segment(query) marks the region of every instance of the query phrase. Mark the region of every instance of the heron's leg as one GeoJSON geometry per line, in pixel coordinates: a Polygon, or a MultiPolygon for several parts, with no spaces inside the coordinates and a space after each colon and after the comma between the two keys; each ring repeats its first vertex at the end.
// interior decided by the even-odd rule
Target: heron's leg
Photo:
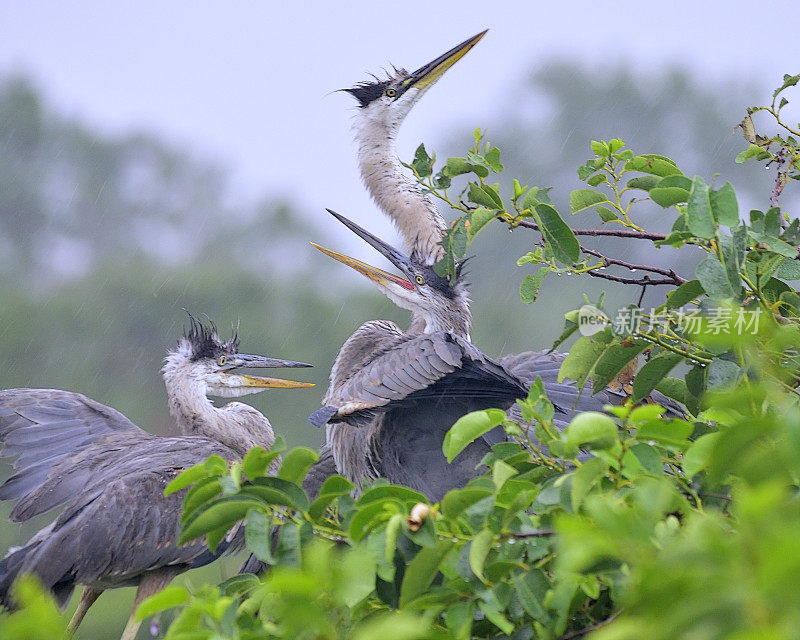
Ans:
{"type": "Polygon", "coordinates": [[[121,636],[120,640],[134,640],[142,621],[135,618],[136,611],[139,606],[144,600],[158,592],[168,585],[171,581],[181,570],[174,567],[165,567],[144,575],[141,579],[138,586],[131,614],[121,636]]]}
{"type": "Polygon", "coordinates": [[[67,628],[68,637],[72,637],[88,611],[104,590],[99,589],[86,585],[82,593],[78,605],[71,619],[67,628]]]}

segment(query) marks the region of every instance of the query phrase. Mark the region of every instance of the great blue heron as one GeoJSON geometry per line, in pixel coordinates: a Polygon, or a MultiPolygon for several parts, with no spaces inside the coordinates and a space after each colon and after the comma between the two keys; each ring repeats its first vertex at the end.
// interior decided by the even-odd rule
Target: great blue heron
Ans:
{"type": "MultiPolygon", "coordinates": [[[[183,436],[159,437],[142,430],[117,411],[77,393],[44,389],[15,389],[0,391],[0,441],[4,446],[2,457],[18,456],[14,462],[16,472],[0,489],[0,500],[20,499],[11,513],[12,521],[23,521],[64,503],[65,508],[52,524],[37,532],[22,548],[12,549],[0,563],[0,600],[10,606],[9,588],[18,573],[34,573],[65,607],[76,585],[86,585],[69,627],[73,633],[92,604],[105,589],[138,584],[134,607],[170,582],[175,575],[242,548],[243,536],[238,532],[224,540],[213,555],[202,538],[181,547],[177,546],[183,492],[164,497],[164,487],[183,470],[215,454],[229,460],[238,459],[255,444],[268,448],[275,442],[270,421],[253,407],[234,401],[217,409],[207,396],[237,397],[271,388],[302,388],[313,384],[234,373],[240,368],[310,367],[304,363],[238,353],[238,337],[222,342],[213,324],[204,325],[192,319],[190,329],[167,354],[162,371],[169,399],[169,409],[183,436]]],[[[139,626],[132,612],[121,638],[133,639],[139,626]]]]}
{"type": "Polygon", "coordinates": [[[419,490],[436,500],[476,475],[475,468],[491,446],[506,437],[499,426],[472,444],[449,465],[441,452],[444,435],[458,418],[471,411],[493,407],[508,409],[516,399],[526,395],[531,382],[539,375],[556,410],[554,423],[563,429],[576,411],[599,410],[609,402],[619,403],[624,396],[615,397],[610,391],[592,396],[588,387],[581,392],[571,381],[557,382],[563,353],[527,352],[495,359],[488,357],[469,341],[470,317],[466,284],[459,275],[454,284],[437,274],[432,267],[397,250],[343,216],[330,211],[339,220],[390,260],[403,275],[396,275],[316,244],[317,248],[367,277],[399,306],[411,312],[412,320],[406,333],[392,322],[378,320],[365,323],[344,343],[331,370],[331,383],[322,404],[326,405],[308,418],[316,427],[327,424],[326,445],[331,449],[338,471],[357,484],[366,479],[384,477],[419,490]]]}
{"type": "Polygon", "coordinates": [[[411,73],[398,68],[388,79],[363,82],[346,90],[358,100],[359,108],[354,117],[353,126],[358,147],[357,156],[362,180],[379,208],[391,219],[403,237],[405,251],[414,262],[426,265],[433,265],[444,254],[440,243],[447,226],[431,198],[427,196],[416,182],[409,180],[395,150],[395,142],[399,128],[409,112],[429,88],[451,67],[467,53],[488,32],[484,30],[411,73]]]}
{"type": "MultiPolygon", "coordinates": [[[[473,443],[452,465],[446,465],[441,450],[443,436],[458,417],[471,410],[496,406],[508,408],[539,375],[556,410],[555,424],[563,427],[576,411],[599,410],[609,401],[619,403],[625,396],[608,390],[593,396],[588,388],[580,389],[570,382],[558,383],[558,374],[564,354],[532,351],[491,360],[469,342],[471,318],[467,288],[458,264],[453,282],[438,275],[432,266],[445,254],[440,242],[447,227],[431,198],[405,172],[394,148],[398,130],[409,111],[429,88],[485,35],[485,30],[411,73],[397,68],[387,79],[363,82],[348,90],[360,103],[354,122],[361,176],[376,205],[393,221],[402,236],[406,255],[338,214],[332,214],[389,259],[403,273],[400,277],[328,249],[318,248],[370,278],[393,302],[413,313],[409,329],[404,333],[393,322],[375,321],[362,325],[344,344],[331,371],[331,383],[324,400],[325,407],[311,415],[312,425],[328,424],[326,446],[332,450],[338,470],[355,482],[381,476],[422,490],[435,499],[474,476],[474,468],[490,445],[504,436],[499,428],[473,443]]],[[[672,405],[664,396],[659,401],[672,405]]]]}

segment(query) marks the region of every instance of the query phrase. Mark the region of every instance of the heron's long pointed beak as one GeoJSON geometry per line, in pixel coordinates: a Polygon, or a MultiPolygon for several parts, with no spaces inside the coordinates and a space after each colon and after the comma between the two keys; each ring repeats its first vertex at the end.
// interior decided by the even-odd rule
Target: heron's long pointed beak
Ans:
{"type": "MultiPolygon", "coordinates": [[[[286,368],[312,367],[313,365],[307,363],[271,358],[258,355],[237,354],[229,359],[230,367],[225,371],[242,368],[286,368]]],[[[312,383],[300,382],[268,377],[262,377],[239,374],[231,374],[225,373],[234,386],[257,388],[306,388],[316,386],[312,383]]]]}
{"type": "Polygon", "coordinates": [[[432,61],[416,70],[402,83],[406,89],[413,87],[422,90],[428,87],[437,81],[442,75],[468,52],[487,33],[487,29],[466,40],[449,51],[432,61]]]}
{"type": "Polygon", "coordinates": [[[382,254],[400,270],[409,277],[401,277],[360,261],[356,259],[323,247],[312,242],[312,246],[340,262],[349,266],[378,284],[383,285],[393,283],[412,291],[416,288],[410,277],[414,271],[409,258],[393,247],[335,211],[325,209],[332,215],[382,254]]]}

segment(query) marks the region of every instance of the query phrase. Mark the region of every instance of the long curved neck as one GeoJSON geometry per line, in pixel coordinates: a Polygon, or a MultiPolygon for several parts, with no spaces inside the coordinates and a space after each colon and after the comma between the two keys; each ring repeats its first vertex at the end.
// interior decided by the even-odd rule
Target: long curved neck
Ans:
{"type": "Polygon", "coordinates": [[[425,195],[419,185],[410,181],[405,175],[395,149],[395,139],[399,122],[385,122],[381,120],[366,118],[358,121],[355,128],[360,172],[365,185],[379,208],[391,218],[403,238],[405,250],[412,258],[429,265],[438,261],[443,255],[443,249],[439,244],[446,229],[446,225],[431,199],[425,195]]]}
{"type": "Polygon", "coordinates": [[[274,435],[271,425],[265,416],[250,406],[239,403],[230,403],[219,409],[207,398],[205,384],[190,375],[179,365],[171,367],[168,359],[163,371],[170,413],[176,421],[183,434],[202,436],[221,443],[242,456],[253,446],[258,445],[268,448],[274,443],[274,435]]]}

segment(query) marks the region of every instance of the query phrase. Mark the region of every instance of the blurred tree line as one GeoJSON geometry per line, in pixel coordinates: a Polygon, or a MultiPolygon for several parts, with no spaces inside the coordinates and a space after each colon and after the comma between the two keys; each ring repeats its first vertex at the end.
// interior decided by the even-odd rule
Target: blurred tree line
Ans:
{"type": "MultiPolygon", "coordinates": [[[[225,169],[165,144],[147,133],[113,138],[60,114],[27,78],[0,78],[0,357],[0,387],[52,387],[79,391],[114,407],[149,430],[163,433],[171,429],[159,368],[166,349],[174,344],[186,320],[181,308],[213,318],[224,333],[232,322],[241,321],[242,350],[316,363],[306,378],[319,386],[307,392],[271,392],[251,400],[293,444],[320,445],[323,436],[304,421],[320,404],[330,365],[342,343],[362,321],[380,317],[405,323],[404,314],[367,286],[323,289],[314,275],[330,267],[325,257],[307,247],[319,212],[298,211],[294,204],[267,198],[255,205],[236,202],[228,191],[225,169]]],[[[710,167],[735,182],[742,203],[765,208],[772,178],[745,172],[731,161],[743,144],[731,129],[742,117],[742,106],[756,102],[760,87],[743,88],[740,83],[716,87],[675,70],[642,77],[621,68],[596,71],[554,61],[540,66],[498,102],[496,121],[463,124],[442,139],[425,140],[442,158],[463,148],[475,124],[487,128],[487,138],[503,148],[506,175],[527,177],[529,185],[554,186],[554,193],[565,194],[577,186],[574,168],[588,158],[587,139],[621,137],[642,153],[654,150],[674,157],[688,172],[710,167]]],[[[526,272],[513,268],[517,257],[529,251],[533,236],[522,230],[482,235],[471,268],[475,342],[489,354],[547,347],[561,330],[562,312],[572,308],[584,288],[564,282],[546,283],[536,306],[519,306],[518,286],[526,272]]],[[[47,519],[21,526],[6,523],[7,506],[0,506],[0,548],[23,540],[47,519]]],[[[598,282],[590,296],[609,288],[608,310],[638,299],[639,291],[598,282]]],[[[92,623],[90,613],[83,637],[106,637],[109,627],[92,623]]],[[[604,252],[635,258],[634,249],[623,245],[604,252]]],[[[649,263],[673,261],[669,248],[649,263]]]]}

